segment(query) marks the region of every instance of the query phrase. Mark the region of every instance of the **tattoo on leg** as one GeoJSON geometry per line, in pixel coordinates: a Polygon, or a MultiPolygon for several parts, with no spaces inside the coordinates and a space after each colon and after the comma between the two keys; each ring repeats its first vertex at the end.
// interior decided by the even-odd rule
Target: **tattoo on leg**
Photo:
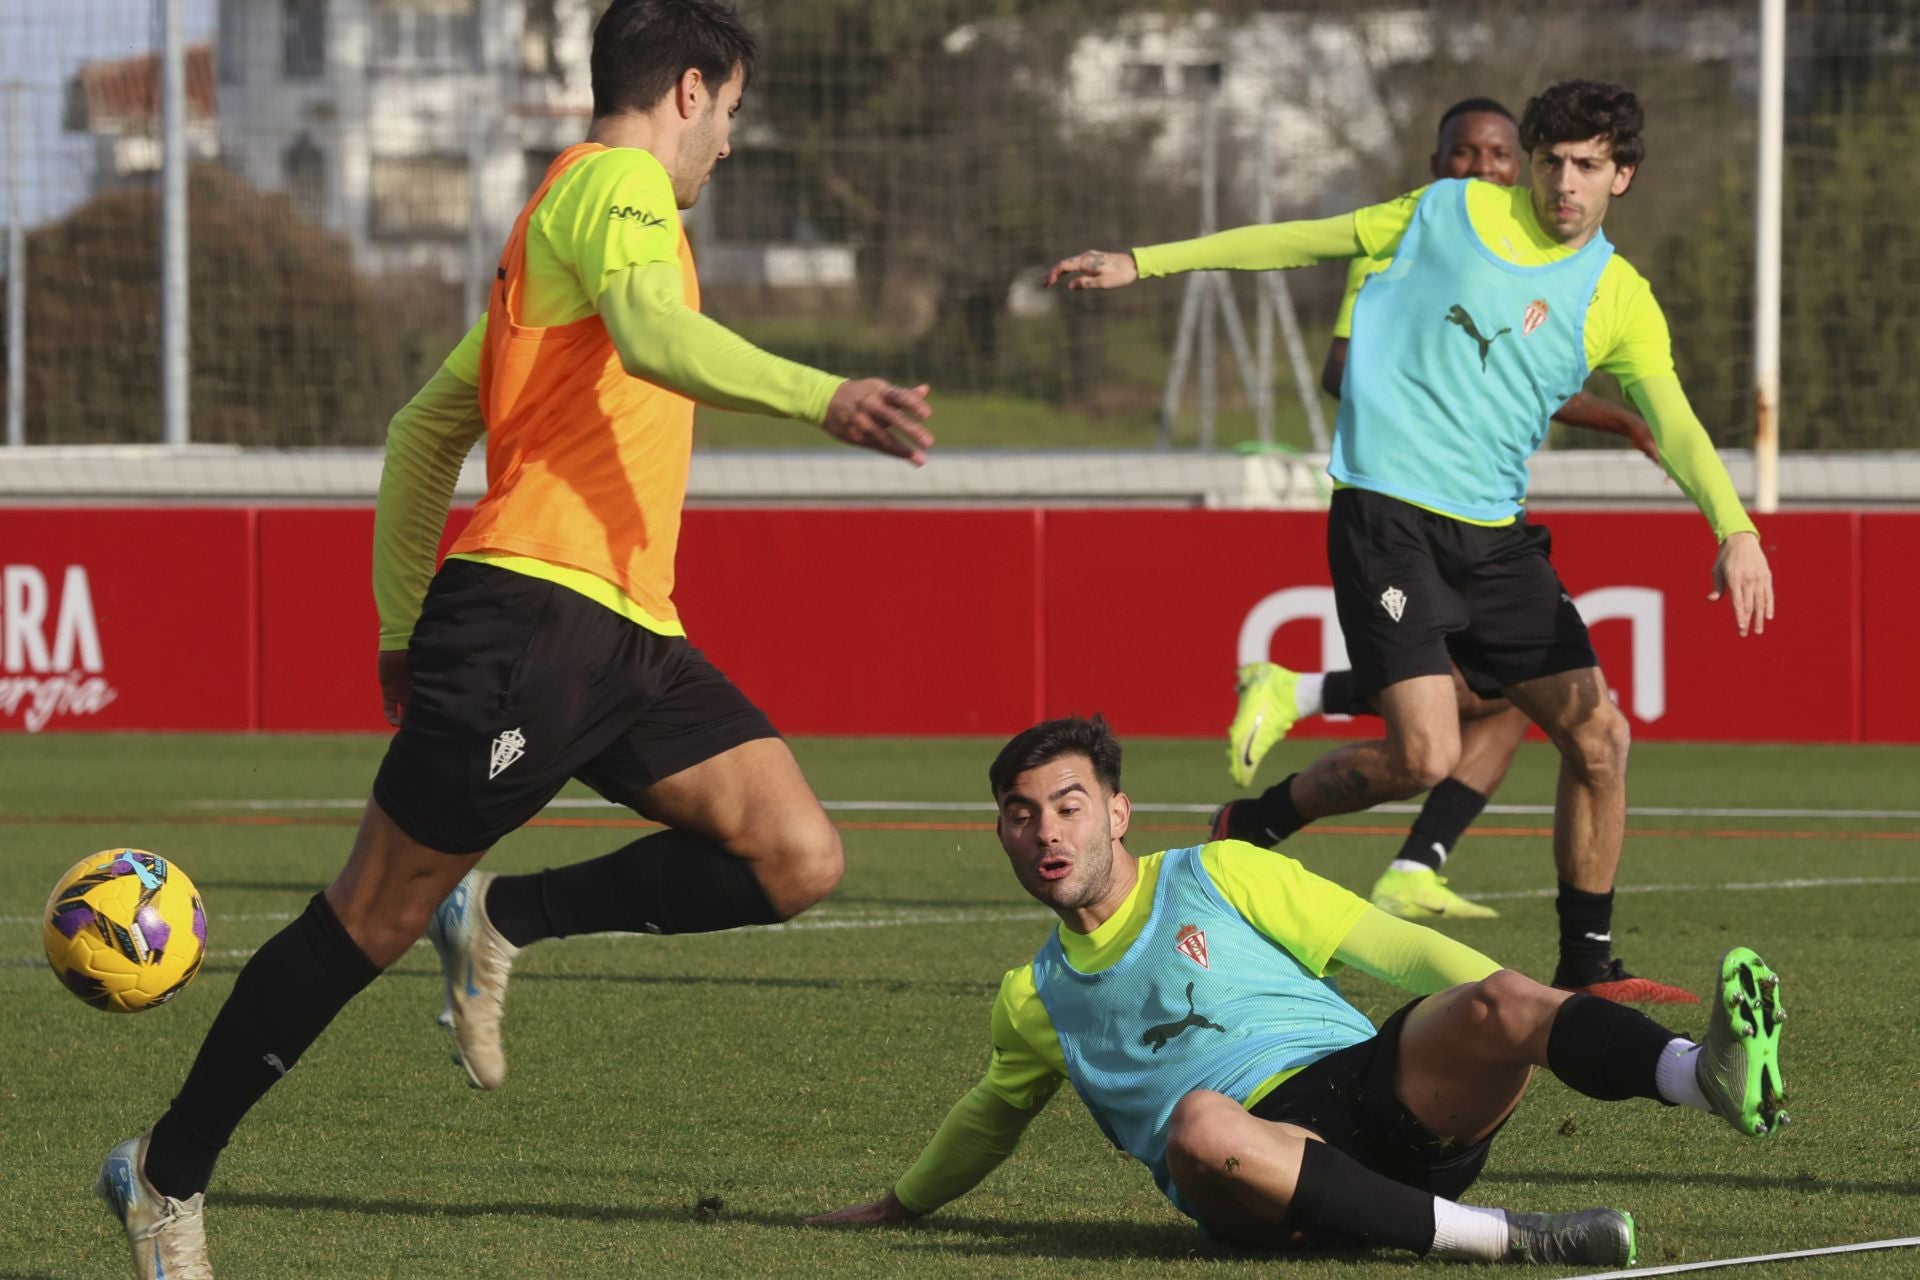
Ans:
{"type": "Polygon", "coordinates": [[[1370,790],[1369,781],[1359,769],[1350,769],[1343,775],[1337,775],[1330,783],[1330,789],[1343,800],[1358,801],[1366,798],[1370,790]]]}
{"type": "Polygon", "coordinates": [[[1229,1156],[1224,1163],[1225,1171],[1230,1174],[1237,1170],[1241,1163],[1237,1157],[1229,1156]]]}

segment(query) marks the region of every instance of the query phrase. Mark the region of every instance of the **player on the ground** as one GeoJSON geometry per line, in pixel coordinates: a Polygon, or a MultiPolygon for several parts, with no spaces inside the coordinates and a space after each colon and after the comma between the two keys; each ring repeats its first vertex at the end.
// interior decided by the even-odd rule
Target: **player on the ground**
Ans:
{"type": "Polygon", "coordinates": [[[1620,1004],[1545,987],[1428,928],[1393,917],[1288,859],[1233,840],[1136,857],[1124,847],[1131,803],[1120,788],[1121,748],[1100,718],[1047,721],[1015,736],[990,767],[999,838],[1021,886],[1061,918],[1032,961],[1006,973],[991,1013],[992,1057],[983,1080],[954,1107],[920,1157],[883,1198],[808,1220],[833,1224],[899,1223],[931,1212],[973,1188],[1011,1152],[1029,1121],[1068,1079],[1111,1142],[1148,1166],[1166,1197],[1220,1239],[1257,1248],[1332,1237],[1460,1260],[1626,1265],[1635,1257],[1634,1219],[1615,1209],[1532,1215],[1458,1203],[1483,1168],[1492,1142],[1540,1065],[1577,1091],[1605,1101],[1641,1097],[1718,1114],[1740,1132],[1759,1137],[1781,1124],[1778,979],[1745,947],[1728,951],[1716,972],[1708,1034],[1697,1043],[1620,1004]],[[1343,963],[1416,993],[1378,1030],[1338,993],[1326,974],[1343,963]]]}
{"type": "MultiPolygon", "coordinates": [[[[1371,890],[1374,904],[1404,918],[1484,918],[1498,915],[1492,908],[1467,900],[1451,889],[1441,872],[1457,841],[1486,805],[1508,771],[1531,722],[1507,700],[1475,697],[1455,672],[1456,691],[1460,702],[1461,758],[1449,777],[1431,790],[1402,847],[1371,890]]],[[[1238,786],[1249,786],[1261,758],[1303,717],[1315,714],[1371,714],[1375,708],[1350,697],[1351,672],[1297,673],[1269,661],[1243,665],[1237,673],[1238,709],[1229,730],[1229,770],[1238,786]]],[[[1519,183],[1521,150],[1516,120],[1504,105],[1490,98],[1470,98],[1451,105],[1440,117],[1429,169],[1434,179],[1475,178],[1509,188],[1519,183]]],[[[1556,421],[1625,437],[1657,463],[1657,451],[1646,423],[1637,414],[1580,390],[1554,413],[1556,421]]],[[[1360,257],[1352,260],[1321,377],[1323,390],[1339,399],[1356,296],[1368,277],[1388,266],[1391,260],[1360,257]]]]}
{"type": "Polygon", "coordinates": [[[1674,373],[1667,324],[1645,280],[1615,252],[1600,227],[1612,200],[1628,191],[1643,154],[1641,107],[1620,86],[1575,80],[1553,86],[1528,103],[1519,135],[1531,158],[1532,190],[1444,180],[1389,202],[1328,219],[1248,227],[1130,253],[1090,251],[1057,263],[1047,279],[1075,289],[1121,288],[1141,278],[1199,269],[1278,269],[1359,256],[1393,260],[1359,292],[1330,470],[1338,485],[1328,518],[1329,567],[1358,697],[1372,697],[1386,724],[1385,740],[1343,746],[1255,798],[1226,806],[1223,834],[1271,845],[1313,820],[1434,789],[1459,765],[1461,747],[1453,668],[1481,695],[1504,694],[1546,732],[1562,756],[1554,823],[1561,953],[1553,985],[1629,1000],[1691,1002],[1686,990],[1631,975],[1611,953],[1613,888],[1624,834],[1629,723],[1611,700],[1584,624],[1549,561],[1550,536],[1525,518],[1526,461],[1544,437],[1550,416],[1598,367],[1616,375],[1652,428],[1663,466],[1701,510],[1719,543],[1709,599],[1730,598],[1738,633],[1761,632],[1774,607],[1771,573],[1756,532],[1674,373]]]}
{"type": "Polygon", "coordinates": [[[125,1225],[142,1278],[209,1277],[201,1196],[235,1127],[354,996],[409,949],[432,920],[454,997],[455,1039],[474,1082],[497,1086],[504,1071],[497,1023],[514,950],[538,939],[604,931],[684,933],[782,921],[820,900],[841,876],[840,838],[769,720],[685,639],[671,596],[695,400],[815,422],[836,438],[919,462],[932,442],[925,391],[839,378],[765,354],[699,314],[694,262],[679,219],[729,150],[730,124],[753,69],[756,43],[735,12],[716,0],[614,0],[595,28],[591,58],[594,116],[585,141],[561,153],[519,217],[503,251],[486,318],[391,425],[376,528],[375,583],[381,618],[380,680],[394,735],[347,864],[334,882],[245,964],[171,1107],[152,1129],[109,1153],[98,1186],[125,1225]],[[469,874],[490,846],[538,813],[572,776],[668,828],[595,860],[526,877],[469,874]],[[490,486],[442,569],[432,564],[461,460],[484,429],[490,486]]]}

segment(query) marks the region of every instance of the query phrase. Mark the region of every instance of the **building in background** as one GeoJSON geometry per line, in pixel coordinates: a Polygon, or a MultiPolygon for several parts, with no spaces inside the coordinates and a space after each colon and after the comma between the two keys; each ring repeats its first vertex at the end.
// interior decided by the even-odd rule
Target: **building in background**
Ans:
{"type": "MultiPolygon", "coordinates": [[[[84,64],[67,83],[62,125],[67,132],[91,134],[95,149],[94,190],[109,190],[150,180],[161,168],[161,60],[156,53],[84,64]]],[[[217,159],[219,148],[214,61],[211,45],[202,43],[185,49],[186,144],[195,161],[217,159]]]]}

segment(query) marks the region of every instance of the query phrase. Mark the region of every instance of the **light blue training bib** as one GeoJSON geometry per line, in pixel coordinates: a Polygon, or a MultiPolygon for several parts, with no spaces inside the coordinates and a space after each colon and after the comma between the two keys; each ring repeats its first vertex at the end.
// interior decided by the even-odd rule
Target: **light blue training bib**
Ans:
{"type": "Polygon", "coordinates": [[[1528,481],[1527,461],[1544,439],[1553,413],[1584,384],[1589,372],[1583,339],[1587,312],[1613,247],[1601,231],[1575,254],[1545,266],[1518,266],[1497,256],[1472,228],[1467,205],[1468,180],[1442,180],[1424,192],[1390,266],[1369,278],[1357,296],[1329,474],[1341,482],[1475,521],[1501,522],[1520,513],[1528,481]]]}
{"type": "Polygon", "coordinates": [[[1055,930],[1034,958],[1034,983],[1058,1036],[1069,1078],[1109,1140],[1147,1165],[1161,1190],[1184,1214],[1195,1216],[1170,1180],[1166,1158],[1166,1124],[1177,1101],[1193,1089],[1215,1090],[1242,1102],[1276,1072],[1303,1066],[1374,1035],[1376,1028],[1325,979],[1318,978],[1283,947],[1251,926],[1214,886],[1195,846],[1165,854],[1148,923],[1118,962],[1099,973],[1085,974],[1069,964],[1055,930]]]}

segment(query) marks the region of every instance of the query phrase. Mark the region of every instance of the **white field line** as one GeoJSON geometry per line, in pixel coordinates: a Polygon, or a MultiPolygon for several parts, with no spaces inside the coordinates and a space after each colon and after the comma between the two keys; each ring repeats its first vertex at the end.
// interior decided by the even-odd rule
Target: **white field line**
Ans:
{"type": "MultiPolygon", "coordinates": [[[[1690,817],[1803,819],[1808,818],[1905,820],[1920,821],[1920,809],[1769,808],[1632,806],[1629,814],[1650,817],[1690,817]]],[[[995,812],[995,806],[989,801],[824,800],[826,810],[840,812],[995,812]]],[[[365,806],[365,799],[253,799],[188,801],[186,807],[194,809],[256,811],[306,810],[359,810],[365,806]]],[[[1176,814],[1211,814],[1219,803],[1140,803],[1132,805],[1134,812],[1176,814]]],[[[1551,805],[1488,804],[1484,813],[1514,816],[1546,816],[1554,813],[1551,805]]],[[[550,801],[549,809],[624,809],[601,798],[567,797],[550,801]]],[[[1392,803],[1374,806],[1370,813],[1418,814],[1421,805],[1392,803]]]]}
{"type": "MultiPolygon", "coordinates": [[[[755,928],[755,932],[799,933],[812,931],[1000,923],[1041,922],[1051,919],[1051,913],[1037,908],[929,912],[907,910],[894,912],[836,915],[824,907],[799,920],[755,928]]],[[[1920,884],[1918,877],[1859,877],[1811,878],[1715,884],[1662,884],[1618,887],[1619,894],[1661,894],[1772,891],[1801,891],[1806,889],[1920,884]]],[[[297,912],[244,913],[212,916],[215,923],[240,921],[283,923],[294,918],[297,912]]],[[[1551,899],[1556,891],[1550,888],[1474,894],[1475,900],[1551,899]]],[[[0,956],[0,969],[37,966],[45,961],[41,956],[0,956]]],[[[40,924],[40,916],[0,916],[0,926],[27,926],[40,924]]],[[[250,948],[208,952],[209,956],[237,958],[253,954],[250,948]]],[[[606,934],[597,937],[620,940],[649,940],[653,934],[606,934]]]]}
{"type": "Polygon", "coordinates": [[[1920,1236],[1837,1246],[1672,1265],[1653,1268],[1634,1268],[1597,1274],[1583,1273],[1576,1280],[1638,1280],[1642,1277],[1661,1276],[1689,1272],[1848,1253],[1906,1248],[1920,1246],[1920,1236]]]}

